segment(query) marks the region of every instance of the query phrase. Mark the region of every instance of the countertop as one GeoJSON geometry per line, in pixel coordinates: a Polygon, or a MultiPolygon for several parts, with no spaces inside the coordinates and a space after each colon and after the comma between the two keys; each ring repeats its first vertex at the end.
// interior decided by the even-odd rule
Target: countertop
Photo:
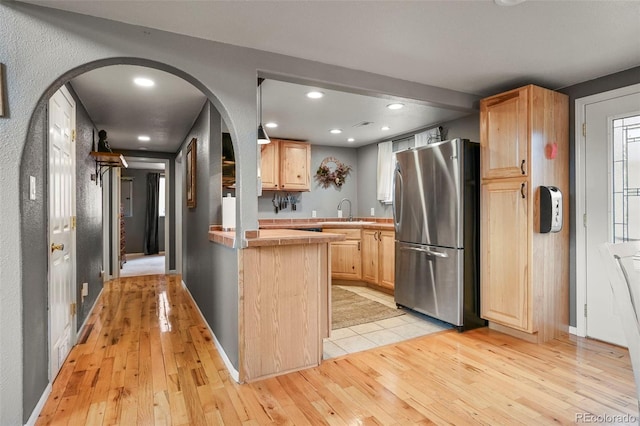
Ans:
{"type": "MultiPolygon", "coordinates": [[[[339,241],[345,238],[343,234],[334,234],[326,232],[318,232],[304,231],[308,229],[372,229],[394,231],[393,219],[381,218],[356,218],[352,221],[336,218],[312,218],[310,219],[263,219],[259,220],[260,231],[248,231],[246,241],[248,247],[294,244],[312,244],[339,241]]],[[[209,232],[209,241],[236,248],[236,235],[234,231],[222,231],[220,225],[211,225],[209,232]]]]}
{"type": "Polygon", "coordinates": [[[394,225],[391,219],[369,218],[357,218],[350,222],[345,219],[317,219],[314,218],[310,219],[261,219],[259,222],[260,229],[290,229],[345,228],[375,229],[382,230],[394,230],[394,225]]]}
{"type": "MultiPolygon", "coordinates": [[[[248,247],[270,246],[279,245],[314,244],[327,243],[344,240],[345,236],[342,234],[337,234],[322,232],[316,232],[292,229],[260,229],[256,234],[258,235],[245,238],[248,247]]],[[[229,246],[230,247],[236,247],[236,235],[234,231],[224,231],[211,229],[209,232],[209,240],[213,242],[229,246]]]]}

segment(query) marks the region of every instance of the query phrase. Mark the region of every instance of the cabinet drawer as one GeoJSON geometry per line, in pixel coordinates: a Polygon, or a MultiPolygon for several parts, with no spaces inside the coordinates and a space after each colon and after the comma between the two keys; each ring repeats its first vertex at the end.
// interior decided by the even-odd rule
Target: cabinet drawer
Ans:
{"type": "Polygon", "coordinates": [[[333,233],[338,234],[344,234],[347,241],[348,240],[361,240],[361,229],[335,228],[323,228],[323,232],[333,233]]]}

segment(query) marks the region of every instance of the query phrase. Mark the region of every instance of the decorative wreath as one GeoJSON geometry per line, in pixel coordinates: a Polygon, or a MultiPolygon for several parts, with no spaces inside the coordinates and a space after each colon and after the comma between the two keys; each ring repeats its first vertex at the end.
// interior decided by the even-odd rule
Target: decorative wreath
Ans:
{"type": "Polygon", "coordinates": [[[323,188],[327,188],[332,184],[339,188],[344,184],[347,177],[352,169],[351,165],[346,165],[333,157],[326,157],[321,163],[316,172],[315,179],[323,188]],[[335,166],[331,167],[329,166],[332,162],[335,166]]]}

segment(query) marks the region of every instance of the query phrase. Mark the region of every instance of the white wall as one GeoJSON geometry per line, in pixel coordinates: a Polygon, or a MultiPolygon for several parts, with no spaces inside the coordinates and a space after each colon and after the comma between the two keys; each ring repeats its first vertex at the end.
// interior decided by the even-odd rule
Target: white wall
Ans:
{"type": "MultiPolygon", "coordinates": [[[[378,151],[377,144],[372,144],[358,148],[358,167],[359,171],[358,178],[358,216],[369,216],[371,207],[375,208],[375,217],[382,217],[391,218],[393,214],[391,204],[384,204],[377,200],[377,155],[378,151]]],[[[447,122],[441,124],[447,132],[445,136],[447,139],[458,138],[468,139],[472,141],[479,142],[479,113],[474,113],[465,117],[447,122]]]]}
{"type": "MultiPolygon", "coordinates": [[[[0,119],[3,152],[0,160],[0,301],[0,425],[14,425],[23,423],[22,340],[22,279],[21,274],[22,264],[32,259],[21,259],[19,248],[24,243],[19,232],[21,220],[20,203],[28,194],[20,192],[21,153],[25,147],[31,116],[40,99],[47,99],[65,81],[95,66],[90,62],[99,61],[103,65],[137,62],[119,58],[143,58],[142,65],[155,60],[159,67],[183,77],[207,94],[223,117],[236,144],[238,227],[239,232],[257,227],[258,207],[256,185],[257,168],[256,125],[256,78],[259,71],[266,76],[286,75],[374,92],[471,110],[477,97],[392,78],[250,49],[241,48],[139,27],[12,2],[0,2],[0,59],[6,66],[8,117],[0,119]]],[[[35,336],[23,336],[29,340],[35,336]]]]}

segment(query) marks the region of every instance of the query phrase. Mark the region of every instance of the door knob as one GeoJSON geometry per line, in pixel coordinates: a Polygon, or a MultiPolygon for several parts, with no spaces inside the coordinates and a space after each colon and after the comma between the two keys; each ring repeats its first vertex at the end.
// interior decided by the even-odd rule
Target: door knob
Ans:
{"type": "Polygon", "coordinates": [[[64,244],[58,244],[52,243],[51,246],[51,252],[54,252],[56,250],[60,250],[60,251],[64,250],[64,244]]]}

